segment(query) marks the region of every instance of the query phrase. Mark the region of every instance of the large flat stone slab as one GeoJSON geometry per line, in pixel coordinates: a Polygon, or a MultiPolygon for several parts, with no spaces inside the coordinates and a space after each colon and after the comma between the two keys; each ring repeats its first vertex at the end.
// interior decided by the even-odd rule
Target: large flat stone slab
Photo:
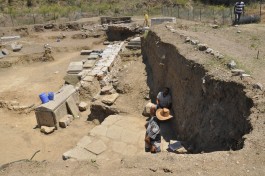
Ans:
{"type": "Polygon", "coordinates": [[[92,158],[94,160],[96,159],[96,155],[83,148],[79,146],[76,146],[76,147],[68,151],[63,154],[63,159],[65,160],[69,159],[84,160],[89,160],[89,162],[92,158]]]}
{"type": "Polygon", "coordinates": [[[107,132],[107,128],[108,129],[106,126],[100,125],[95,127],[90,131],[90,135],[93,136],[106,136],[107,132]]]}
{"type": "Polygon", "coordinates": [[[105,151],[107,148],[107,147],[103,141],[102,140],[98,140],[96,141],[91,143],[86,146],[85,149],[93,153],[94,154],[98,155],[105,151]]]}
{"type": "Polygon", "coordinates": [[[139,135],[137,131],[135,131],[127,130],[125,127],[125,129],[121,135],[121,141],[131,144],[133,144],[137,145],[139,139],[139,135]]]}
{"type": "Polygon", "coordinates": [[[116,152],[117,153],[121,154],[126,150],[128,150],[126,148],[127,144],[123,142],[118,141],[114,141],[111,143],[111,147],[112,151],[116,152]]]}
{"type": "Polygon", "coordinates": [[[71,62],[68,67],[67,72],[68,73],[73,73],[71,74],[75,73],[78,73],[82,71],[83,69],[83,62],[81,61],[77,62],[71,62]]]}
{"type": "Polygon", "coordinates": [[[77,144],[77,146],[84,148],[88,146],[92,141],[91,137],[87,136],[83,136],[85,137],[81,138],[77,144]]]}
{"type": "Polygon", "coordinates": [[[112,105],[116,100],[119,96],[118,92],[117,94],[116,92],[115,94],[107,95],[104,96],[102,100],[102,103],[109,105],[112,105]]]}
{"type": "Polygon", "coordinates": [[[121,127],[114,125],[112,126],[110,126],[107,131],[107,137],[112,138],[110,139],[120,140],[121,138],[121,134],[122,134],[124,129],[121,127]]]}

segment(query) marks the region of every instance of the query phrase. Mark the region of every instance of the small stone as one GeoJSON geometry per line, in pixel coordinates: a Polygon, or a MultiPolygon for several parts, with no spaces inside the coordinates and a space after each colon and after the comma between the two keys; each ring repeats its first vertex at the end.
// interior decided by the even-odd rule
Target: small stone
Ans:
{"type": "Polygon", "coordinates": [[[66,128],[70,123],[70,118],[69,120],[68,116],[65,116],[59,120],[59,126],[62,128],[66,128]]]}
{"type": "Polygon", "coordinates": [[[239,161],[236,161],[236,164],[239,164],[239,161]]]}
{"type": "Polygon", "coordinates": [[[208,47],[207,44],[198,44],[198,48],[200,51],[204,51],[207,50],[208,47]]]}
{"type": "Polygon", "coordinates": [[[213,53],[213,49],[209,48],[207,48],[206,53],[208,54],[213,53]]]}
{"type": "Polygon", "coordinates": [[[92,122],[96,125],[100,125],[100,121],[98,119],[94,119],[92,122]]]}
{"type": "Polygon", "coordinates": [[[263,90],[263,85],[261,83],[257,83],[253,85],[254,90],[255,89],[258,89],[263,90]]]}
{"type": "Polygon", "coordinates": [[[212,25],[213,30],[214,29],[218,29],[220,27],[217,25],[212,25]]]}
{"type": "Polygon", "coordinates": [[[105,41],[104,40],[103,45],[109,45],[111,43],[109,41],[105,41]]]}
{"type": "Polygon", "coordinates": [[[41,127],[40,131],[46,134],[50,134],[50,133],[54,132],[55,128],[56,127],[52,127],[42,126],[41,127]]]}
{"type": "Polygon", "coordinates": [[[118,93],[114,93],[116,94],[107,95],[103,97],[102,102],[103,103],[108,105],[112,105],[116,100],[119,96],[119,94],[118,93]]]}
{"type": "Polygon", "coordinates": [[[171,29],[169,30],[173,33],[174,33],[178,32],[174,29],[171,29]]]}
{"type": "Polygon", "coordinates": [[[103,95],[108,95],[112,93],[111,90],[112,92],[113,88],[112,85],[106,85],[108,86],[104,86],[101,90],[100,94],[103,95]]]}
{"type": "Polygon", "coordinates": [[[241,33],[240,29],[239,31],[238,29],[237,33],[241,33]]]}
{"type": "Polygon", "coordinates": [[[233,60],[231,60],[227,65],[229,69],[235,69],[236,67],[236,62],[233,60]]]}
{"type": "Polygon", "coordinates": [[[88,106],[88,104],[84,102],[80,102],[79,106],[79,110],[82,111],[86,111],[88,106]]]}
{"type": "Polygon", "coordinates": [[[54,74],[58,74],[59,72],[60,71],[55,71],[54,74]]]}
{"type": "Polygon", "coordinates": [[[191,41],[190,37],[186,37],[185,39],[185,43],[187,43],[191,41]]]}
{"type": "Polygon", "coordinates": [[[194,45],[196,45],[200,42],[197,40],[191,40],[191,44],[194,45]]]}

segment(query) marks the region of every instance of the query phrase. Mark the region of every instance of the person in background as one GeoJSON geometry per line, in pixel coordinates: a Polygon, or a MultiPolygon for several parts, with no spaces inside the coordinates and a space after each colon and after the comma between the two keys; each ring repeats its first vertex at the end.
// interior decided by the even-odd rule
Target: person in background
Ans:
{"type": "Polygon", "coordinates": [[[145,13],[144,18],[144,25],[142,26],[146,27],[149,27],[149,17],[147,13],[145,13]]]}
{"type": "Polygon", "coordinates": [[[235,20],[235,24],[238,25],[240,20],[240,18],[243,12],[243,16],[244,14],[245,9],[244,11],[244,9],[245,5],[243,1],[239,1],[241,2],[236,2],[234,8],[235,20]]]}

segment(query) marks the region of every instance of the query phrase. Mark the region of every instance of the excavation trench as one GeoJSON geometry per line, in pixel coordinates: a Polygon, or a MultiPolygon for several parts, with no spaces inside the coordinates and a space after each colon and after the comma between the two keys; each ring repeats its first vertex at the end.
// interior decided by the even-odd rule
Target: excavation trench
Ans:
{"type": "Polygon", "coordinates": [[[243,148],[244,144],[244,135],[250,132],[252,128],[249,118],[250,114],[250,109],[253,105],[253,101],[246,96],[244,85],[234,82],[229,82],[217,79],[207,73],[207,71],[203,66],[180,54],[174,45],[161,41],[161,38],[154,32],[150,31],[142,43],[142,52],[148,75],[148,84],[151,90],[150,97],[154,100],[158,92],[165,86],[171,88],[172,100],[172,111],[174,118],[171,122],[174,133],[178,140],[185,141],[188,145],[190,150],[195,153],[228,150],[239,150],[243,148]]]}

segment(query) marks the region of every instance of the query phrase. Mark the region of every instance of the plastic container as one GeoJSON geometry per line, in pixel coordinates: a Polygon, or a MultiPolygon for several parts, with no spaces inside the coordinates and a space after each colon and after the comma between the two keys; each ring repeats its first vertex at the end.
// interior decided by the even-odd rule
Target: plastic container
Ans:
{"type": "Polygon", "coordinates": [[[50,100],[54,100],[54,92],[49,92],[48,95],[48,99],[50,100]]]}
{"type": "Polygon", "coordinates": [[[46,93],[41,93],[39,96],[40,100],[41,98],[42,104],[48,103],[46,102],[49,102],[49,99],[46,93]]]}

